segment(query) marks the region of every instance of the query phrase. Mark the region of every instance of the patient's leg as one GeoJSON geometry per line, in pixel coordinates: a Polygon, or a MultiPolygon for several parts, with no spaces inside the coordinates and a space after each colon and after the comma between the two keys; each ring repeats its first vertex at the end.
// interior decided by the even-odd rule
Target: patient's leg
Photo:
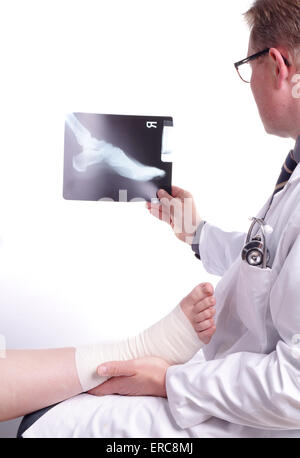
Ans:
{"type": "Polygon", "coordinates": [[[109,343],[103,343],[85,346],[77,348],[75,353],[76,363],[79,378],[83,391],[87,391],[103,382],[108,378],[98,376],[96,370],[99,365],[108,361],[119,361],[140,358],[146,356],[154,356],[162,358],[171,364],[178,364],[183,363],[191,359],[198,350],[200,350],[203,344],[194,328],[195,323],[192,324],[193,316],[193,309],[204,299],[204,294],[200,284],[187,296],[181,301],[173,311],[161,320],[137,336],[120,341],[109,343]]]}

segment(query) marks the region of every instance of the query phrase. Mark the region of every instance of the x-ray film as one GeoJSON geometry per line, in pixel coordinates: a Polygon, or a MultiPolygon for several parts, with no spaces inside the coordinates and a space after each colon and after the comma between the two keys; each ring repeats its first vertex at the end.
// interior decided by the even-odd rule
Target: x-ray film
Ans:
{"type": "Polygon", "coordinates": [[[172,117],[134,116],[79,113],[71,113],[66,116],[65,128],[64,173],[63,195],[65,199],[96,201],[132,201],[136,199],[144,199],[148,201],[157,197],[156,192],[162,188],[171,194],[172,168],[172,141],[173,121],[172,117]]]}

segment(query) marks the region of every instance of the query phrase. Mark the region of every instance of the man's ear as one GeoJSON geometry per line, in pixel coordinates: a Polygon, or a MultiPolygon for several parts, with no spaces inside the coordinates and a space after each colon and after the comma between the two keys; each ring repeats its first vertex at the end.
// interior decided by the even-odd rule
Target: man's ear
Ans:
{"type": "Polygon", "coordinates": [[[283,82],[287,79],[289,74],[289,70],[285,62],[282,54],[275,48],[271,48],[269,52],[269,55],[271,59],[273,75],[275,79],[276,83],[276,86],[279,90],[281,87],[283,82]]]}

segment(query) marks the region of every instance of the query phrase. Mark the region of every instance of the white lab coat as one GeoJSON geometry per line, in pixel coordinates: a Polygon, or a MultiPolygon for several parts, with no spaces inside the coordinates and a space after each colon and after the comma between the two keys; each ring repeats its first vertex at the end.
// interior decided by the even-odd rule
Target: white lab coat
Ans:
{"type": "MultiPolygon", "coordinates": [[[[241,252],[247,233],[227,233],[208,223],[203,228],[200,243],[200,253],[203,264],[208,273],[223,276],[215,289],[217,316],[217,330],[210,343],[203,350],[205,361],[201,352],[186,364],[169,367],[167,374],[167,387],[168,401],[160,398],[132,398],[113,396],[93,399],[88,395],[82,395],[60,404],[50,411],[28,430],[27,437],[79,437],[296,437],[300,437],[300,200],[300,163],[285,188],[275,195],[272,205],[265,220],[275,231],[267,236],[267,245],[271,254],[271,268],[263,269],[249,265],[241,260],[241,252]]],[[[269,204],[269,198],[257,217],[263,217],[269,204]]]]}
{"type": "MultiPolygon", "coordinates": [[[[241,426],[267,430],[272,437],[283,436],[300,437],[300,246],[300,163],[282,192],[277,193],[265,220],[275,231],[267,237],[267,245],[271,253],[271,268],[263,269],[249,265],[240,258],[246,234],[238,233],[226,233],[208,224],[204,226],[200,244],[200,252],[204,267],[210,273],[223,276],[216,289],[217,329],[209,345],[204,348],[205,362],[192,361],[185,365],[172,367],[168,370],[167,383],[169,405],[177,424],[183,428],[200,425],[212,416],[237,425],[236,433],[240,434],[241,426]]],[[[269,205],[270,199],[257,216],[263,217],[269,205]]]]}

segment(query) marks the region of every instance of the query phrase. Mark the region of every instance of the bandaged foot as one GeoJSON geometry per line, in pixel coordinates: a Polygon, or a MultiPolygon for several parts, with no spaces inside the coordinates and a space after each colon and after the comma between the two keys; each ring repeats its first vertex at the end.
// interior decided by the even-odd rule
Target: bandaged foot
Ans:
{"type": "Polygon", "coordinates": [[[107,377],[100,377],[97,373],[97,367],[104,362],[128,360],[150,356],[160,357],[172,365],[185,363],[195,355],[208,340],[208,335],[212,335],[214,331],[212,319],[208,320],[204,315],[203,326],[203,330],[197,331],[199,324],[197,317],[207,309],[211,310],[212,306],[209,302],[210,292],[206,293],[204,288],[208,284],[202,284],[193,289],[193,291],[181,301],[173,311],[161,320],[137,336],[120,341],[83,346],[76,348],[75,357],[77,370],[79,378],[83,391],[87,391],[97,386],[107,380],[107,377]],[[203,340],[201,335],[204,331],[203,340]]]}

